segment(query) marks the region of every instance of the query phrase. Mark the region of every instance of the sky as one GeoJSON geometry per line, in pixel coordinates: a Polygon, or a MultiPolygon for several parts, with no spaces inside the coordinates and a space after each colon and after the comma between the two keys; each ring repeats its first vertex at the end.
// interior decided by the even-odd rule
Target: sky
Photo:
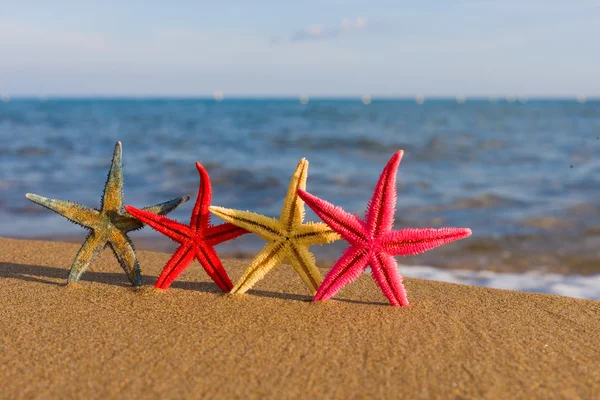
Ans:
{"type": "Polygon", "coordinates": [[[533,0],[410,1],[397,0],[209,1],[102,0],[0,1],[0,96],[212,96],[216,90],[228,96],[358,96],[363,95],[401,97],[420,95],[429,96],[527,96],[531,97],[600,96],[600,90],[600,3],[596,0],[547,1],[533,0]]]}

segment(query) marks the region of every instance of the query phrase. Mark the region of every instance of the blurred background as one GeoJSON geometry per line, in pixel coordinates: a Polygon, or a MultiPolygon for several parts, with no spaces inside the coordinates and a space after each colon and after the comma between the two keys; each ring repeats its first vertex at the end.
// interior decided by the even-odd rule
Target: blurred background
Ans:
{"type": "MultiPolygon", "coordinates": [[[[86,231],[25,199],[26,191],[98,207],[116,140],[124,142],[125,204],[145,206],[190,193],[193,200],[170,215],[184,222],[189,218],[199,182],[194,162],[202,162],[213,177],[213,204],[278,216],[291,174],[301,157],[310,160],[308,190],[361,216],[383,166],[397,149],[406,150],[398,175],[398,204],[396,227],[472,227],[474,236],[415,257],[400,259],[402,275],[600,299],[600,57],[595,40],[600,34],[600,4],[595,1],[472,1],[424,2],[311,0],[300,3],[268,1],[243,2],[71,1],[44,2],[38,1],[0,2],[0,236],[81,242],[86,231]]],[[[219,247],[222,257],[250,258],[262,245],[261,240],[248,235],[219,247]]],[[[137,248],[170,251],[175,244],[147,228],[132,235],[137,248]]],[[[346,246],[341,242],[313,249],[321,266],[330,266],[346,246]]],[[[308,209],[307,220],[317,220],[308,209]]]]}

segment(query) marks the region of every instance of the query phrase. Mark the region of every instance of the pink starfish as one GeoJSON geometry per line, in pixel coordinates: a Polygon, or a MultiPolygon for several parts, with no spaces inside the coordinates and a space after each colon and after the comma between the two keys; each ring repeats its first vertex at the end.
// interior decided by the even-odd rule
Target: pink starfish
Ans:
{"type": "Polygon", "coordinates": [[[370,265],[373,278],[393,306],[409,306],[407,294],[397,269],[395,255],[415,255],[455,240],[462,239],[471,235],[471,230],[466,228],[419,229],[412,228],[392,231],[396,202],[396,173],[404,151],[401,150],[394,154],[382,172],[370,202],[367,208],[365,221],[350,213],[301,189],[297,190],[300,197],[327,224],[349,242],[350,246],[331,269],[318,289],[313,301],[327,300],[332,297],[344,286],[354,281],[370,265]]]}

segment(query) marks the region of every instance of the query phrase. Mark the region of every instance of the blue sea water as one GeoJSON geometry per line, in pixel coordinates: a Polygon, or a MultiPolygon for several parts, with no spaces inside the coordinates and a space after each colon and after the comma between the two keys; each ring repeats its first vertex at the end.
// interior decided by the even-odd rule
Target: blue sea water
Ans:
{"type": "MultiPolygon", "coordinates": [[[[367,106],[356,100],[314,100],[302,105],[296,99],[215,100],[169,99],[17,99],[0,104],[0,236],[53,238],[80,234],[82,229],[25,199],[26,192],[98,206],[116,140],[123,142],[126,205],[145,206],[190,193],[195,198],[198,182],[195,160],[207,166],[213,185],[213,204],[278,216],[292,171],[303,156],[310,162],[307,190],[361,216],[383,166],[397,149],[406,150],[398,174],[398,196],[397,227],[472,227],[473,237],[423,255],[414,262],[446,267],[512,272],[535,269],[564,273],[600,274],[600,101],[531,100],[524,104],[477,100],[459,104],[453,100],[432,100],[420,105],[411,100],[375,100],[367,106]]],[[[252,252],[260,247],[260,240],[240,238],[230,250],[252,252]]],[[[192,207],[191,202],[170,215],[187,222],[192,207]]],[[[323,250],[326,257],[336,258],[341,244],[323,250]]],[[[146,228],[138,237],[155,234],[146,228]]],[[[309,211],[306,218],[316,220],[315,214],[309,211]]]]}

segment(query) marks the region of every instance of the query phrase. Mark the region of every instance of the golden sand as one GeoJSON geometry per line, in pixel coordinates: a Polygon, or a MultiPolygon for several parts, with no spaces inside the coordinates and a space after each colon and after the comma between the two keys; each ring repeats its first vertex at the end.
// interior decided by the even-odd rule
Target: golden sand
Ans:
{"type": "MultiPolygon", "coordinates": [[[[368,275],[342,290],[337,299],[324,303],[311,303],[304,284],[291,267],[283,265],[244,295],[223,295],[196,262],[165,292],[157,292],[149,286],[134,291],[108,248],[77,285],[65,286],[68,268],[79,247],[72,244],[0,239],[0,398],[326,398],[600,398],[600,302],[411,279],[405,280],[412,306],[407,308],[391,308],[368,275]]],[[[139,258],[148,285],[152,284],[170,255],[140,251],[139,258]]],[[[241,262],[231,261],[223,263],[234,281],[240,277],[246,265],[241,262]]]]}

